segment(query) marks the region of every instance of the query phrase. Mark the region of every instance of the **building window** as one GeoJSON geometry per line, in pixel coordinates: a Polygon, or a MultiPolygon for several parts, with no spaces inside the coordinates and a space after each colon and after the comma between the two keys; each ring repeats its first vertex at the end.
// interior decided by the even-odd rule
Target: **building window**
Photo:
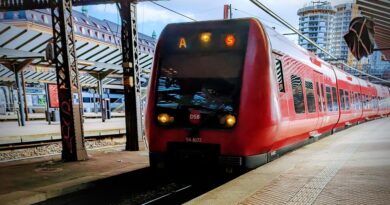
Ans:
{"type": "Polygon", "coordinates": [[[310,81],[305,81],[306,95],[307,104],[308,110],[309,113],[316,112],[315,100],[313,88],[313,83],[310,81]]]}
{"type": "Polygon", "coordinates": [[[305,113],[304,98],[302,84],[301,78],[295,75],[292,75],[291,78],[292,87],[294,106],[295,112],[299,114],[300,113],[305,113]]]}
{"type": "Polygon", "coordinates": [[[92,22],[94,26],[100,29],[100,26],[94,22],[92,22]]]}
{"type": "Polygon", "coordinates": [[[332,106],[332,100],[331,91],[330,87],[326,86],[326,97],[327,101],[328,111],[333,111],[332,106]]]}
{"type": "Polygon", "coordinates": [[[48,23],[48,20],[46,15],[41,15],[41,18],[42,22],[47,23],[48,23]]]}

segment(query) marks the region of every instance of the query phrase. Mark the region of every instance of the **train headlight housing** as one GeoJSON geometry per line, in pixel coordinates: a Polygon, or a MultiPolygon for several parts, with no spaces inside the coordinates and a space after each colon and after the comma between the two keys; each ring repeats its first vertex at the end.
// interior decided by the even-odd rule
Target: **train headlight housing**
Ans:
{"type": "Polygon", "coordinates": [[[164,113],[160,113],[157,117],[157,122],[158,120],[159,124],[163,125],[167,125],[173,122],[174,121],[174,117],[169,115],[170,114],[164,113]]]}
{"type": "Polygon", "coordinates": [[[225,115],[222,119],[223,123],[226,127],[230,127],[229,128],[234,126],[236,123],[236,117],[234,115],[228,114],[229,115],[225,115]]]}

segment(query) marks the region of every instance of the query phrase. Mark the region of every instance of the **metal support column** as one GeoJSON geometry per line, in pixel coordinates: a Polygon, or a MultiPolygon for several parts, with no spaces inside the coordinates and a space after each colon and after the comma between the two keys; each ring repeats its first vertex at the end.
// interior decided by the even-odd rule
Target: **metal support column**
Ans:
{"type": "Polygon", "coordinates": [[[110,69],[107,70],[102,72],[90,72],[89,74],[95,78],[97,79],[99,96],[100,96],[100,105],[102,117],[102,123],[103,121],[104,123],[108,116],[107,115],[107,106],[105,103],[103,96],[104,92],[103,91],[103,79],[104,79],[109,75],[115,71],[116,70],[110,69]]]}
{"type": "Polygon", "coordinates": [[[102,122],[105,122],[106,118],[106,109],[105,100],[103,96],[104,92],[103,91],[103,85],[102,81],[103,81],[102,79],[98,79],[97,81],[98,85],[98,89],[100,100],[100,108],[101,112],[102,122]]]}
{"type": "Polygon", "coordinates": [[[49,101],[50,103],[49,94],[49,86],[46,82],[45,85],[45,90],[46,94],[45,92],[46,100],[46,115],[48,124],[51,125],[50,109],[50,106],[49,101]]]}
{"type": "Polygon", "coordinates": [[[24,73],[23,69],[20,73],[21,75],[21,79],[23,94],[24,111],[25,115],[25,121],[29,121],[29,116],[28,107],[26,93],[26,86],[24,74],[24,73]]]}
{"type": "Polygon", "coordinates": [[[14,66],[15,82],[17,87],[18,99],[18,118],[19,126],[25,126],[25,114],[23,92],[22,94],[23,90],[22,85],[20,78],[20,74],[15,65],[14,66]]]}
{"type": "Polygon", "coordinates": [[[74,31],[72,13],[72,0],[51,0],[54,52],[55,56],[54,61],[55,61],[57,77],[58,93],[60,108],[60,115],[62,142],[62,159],[65,161],[71,161],[84,160],[89,159],[85,148],[83,132],[82,109],[82,99],[80,91],[79,74],[77,64],[77,59],[75,46],[74,31]]]}
{"type": "Polygon", "coordinates": [[[126,130],[126,150],[131,151],[139,151],[138,134],[140,130],[138,130],[137,115],[137,109],[136,82],[135,75],[138,71],[138,51],[136,23],[136,8],[135,4],[131,4],[128,0],[121,0],[118,6],[119,12],[121,15],[121,37],[122,43],[123,75],[125,106],[126,130]]]}

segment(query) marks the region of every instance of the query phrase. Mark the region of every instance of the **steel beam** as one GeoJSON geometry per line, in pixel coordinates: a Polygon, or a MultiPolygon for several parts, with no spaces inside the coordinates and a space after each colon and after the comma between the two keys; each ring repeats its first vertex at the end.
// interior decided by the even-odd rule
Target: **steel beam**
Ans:
{"type": "MultiPolygon", "coordinates": [[[[52,0],[25,0],[21,1],[11,0],[1,0],[0,3],[0,11],[21,10],[42,9],[50,8],[50,1],[52,0]]],[[[114,3],[117,1],[113,0],[73,0],[69,2],[76,6],[84,5],[88,5],[107,4],[114,3]]]]}
{"type": "Polygon", "coordinates": [[[136,6],[125,0],[121,0],[118,6],[119,12],[121,16],[121,31],[123,67],[123,73],[124,95],[125,101],[126,135],[126,150],[131,151],[139,151],[138,136],[139,131],[137,127],[137,109],[136,94],[135,74],[138,70],[138,54],[136,22],[136,6]]]}
{"type": "Polygon", "coordinates": [[[51,0],[52,24],[53,29],[54,61],[56,68],[57,77],[58,95],[60,107],[61,137],[62,135],[62,160],[67,161],[87,160],[88,156],[85,148],[83,132],[82,109],[82,99],[80,91],[79,74],[77,66],[76,45],[75,46],[74,31],[72,13],[72,0],[51,0]]]}

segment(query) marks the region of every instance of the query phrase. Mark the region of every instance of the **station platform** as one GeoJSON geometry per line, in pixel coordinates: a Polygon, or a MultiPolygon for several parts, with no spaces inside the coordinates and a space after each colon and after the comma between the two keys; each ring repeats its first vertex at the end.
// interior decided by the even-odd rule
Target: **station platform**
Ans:
{"type": "Polygon", "coordinates": [[[13,204],[31,204],[41,202],[51,198],[93,187],[97,181],[141,169],[149,166],[148,157],[148,153],[145,151],[132,152],[113,150],[108,150],[104,151],[88,151],[89,159],[85,161],[62,163],[59,155],[45,158],[35,162],[30,160],[22,162],[21,161],[15,162],[0,163],[0,204],[4,205],[13,204]]]}
{"type": "Polygon", "coordinates": [[[383,118],[352,127],[291,152],[269,163],[247,173],[185,204],[192,204],[390,204],[390,118],[383,118]]]}
{"type": "MultiPolygon", "coordinates": [[[[29,142],[45,140],[57,139],[61,139],[60,122],[53,122],[50,126],[47,121],[36,120],[34,121],[27,121],[26,126],[20,127],[17,122],[13,121],[6,121],[0,122],[0,144],[7,144],[25,142],[29,142]]],[[[126,132],[125,122],[125,118],[112,118],[107,120],[103,123],[101,119],[84,119],[84,136],[94,136],[116,134],[122,134],[126,132]]]]}

